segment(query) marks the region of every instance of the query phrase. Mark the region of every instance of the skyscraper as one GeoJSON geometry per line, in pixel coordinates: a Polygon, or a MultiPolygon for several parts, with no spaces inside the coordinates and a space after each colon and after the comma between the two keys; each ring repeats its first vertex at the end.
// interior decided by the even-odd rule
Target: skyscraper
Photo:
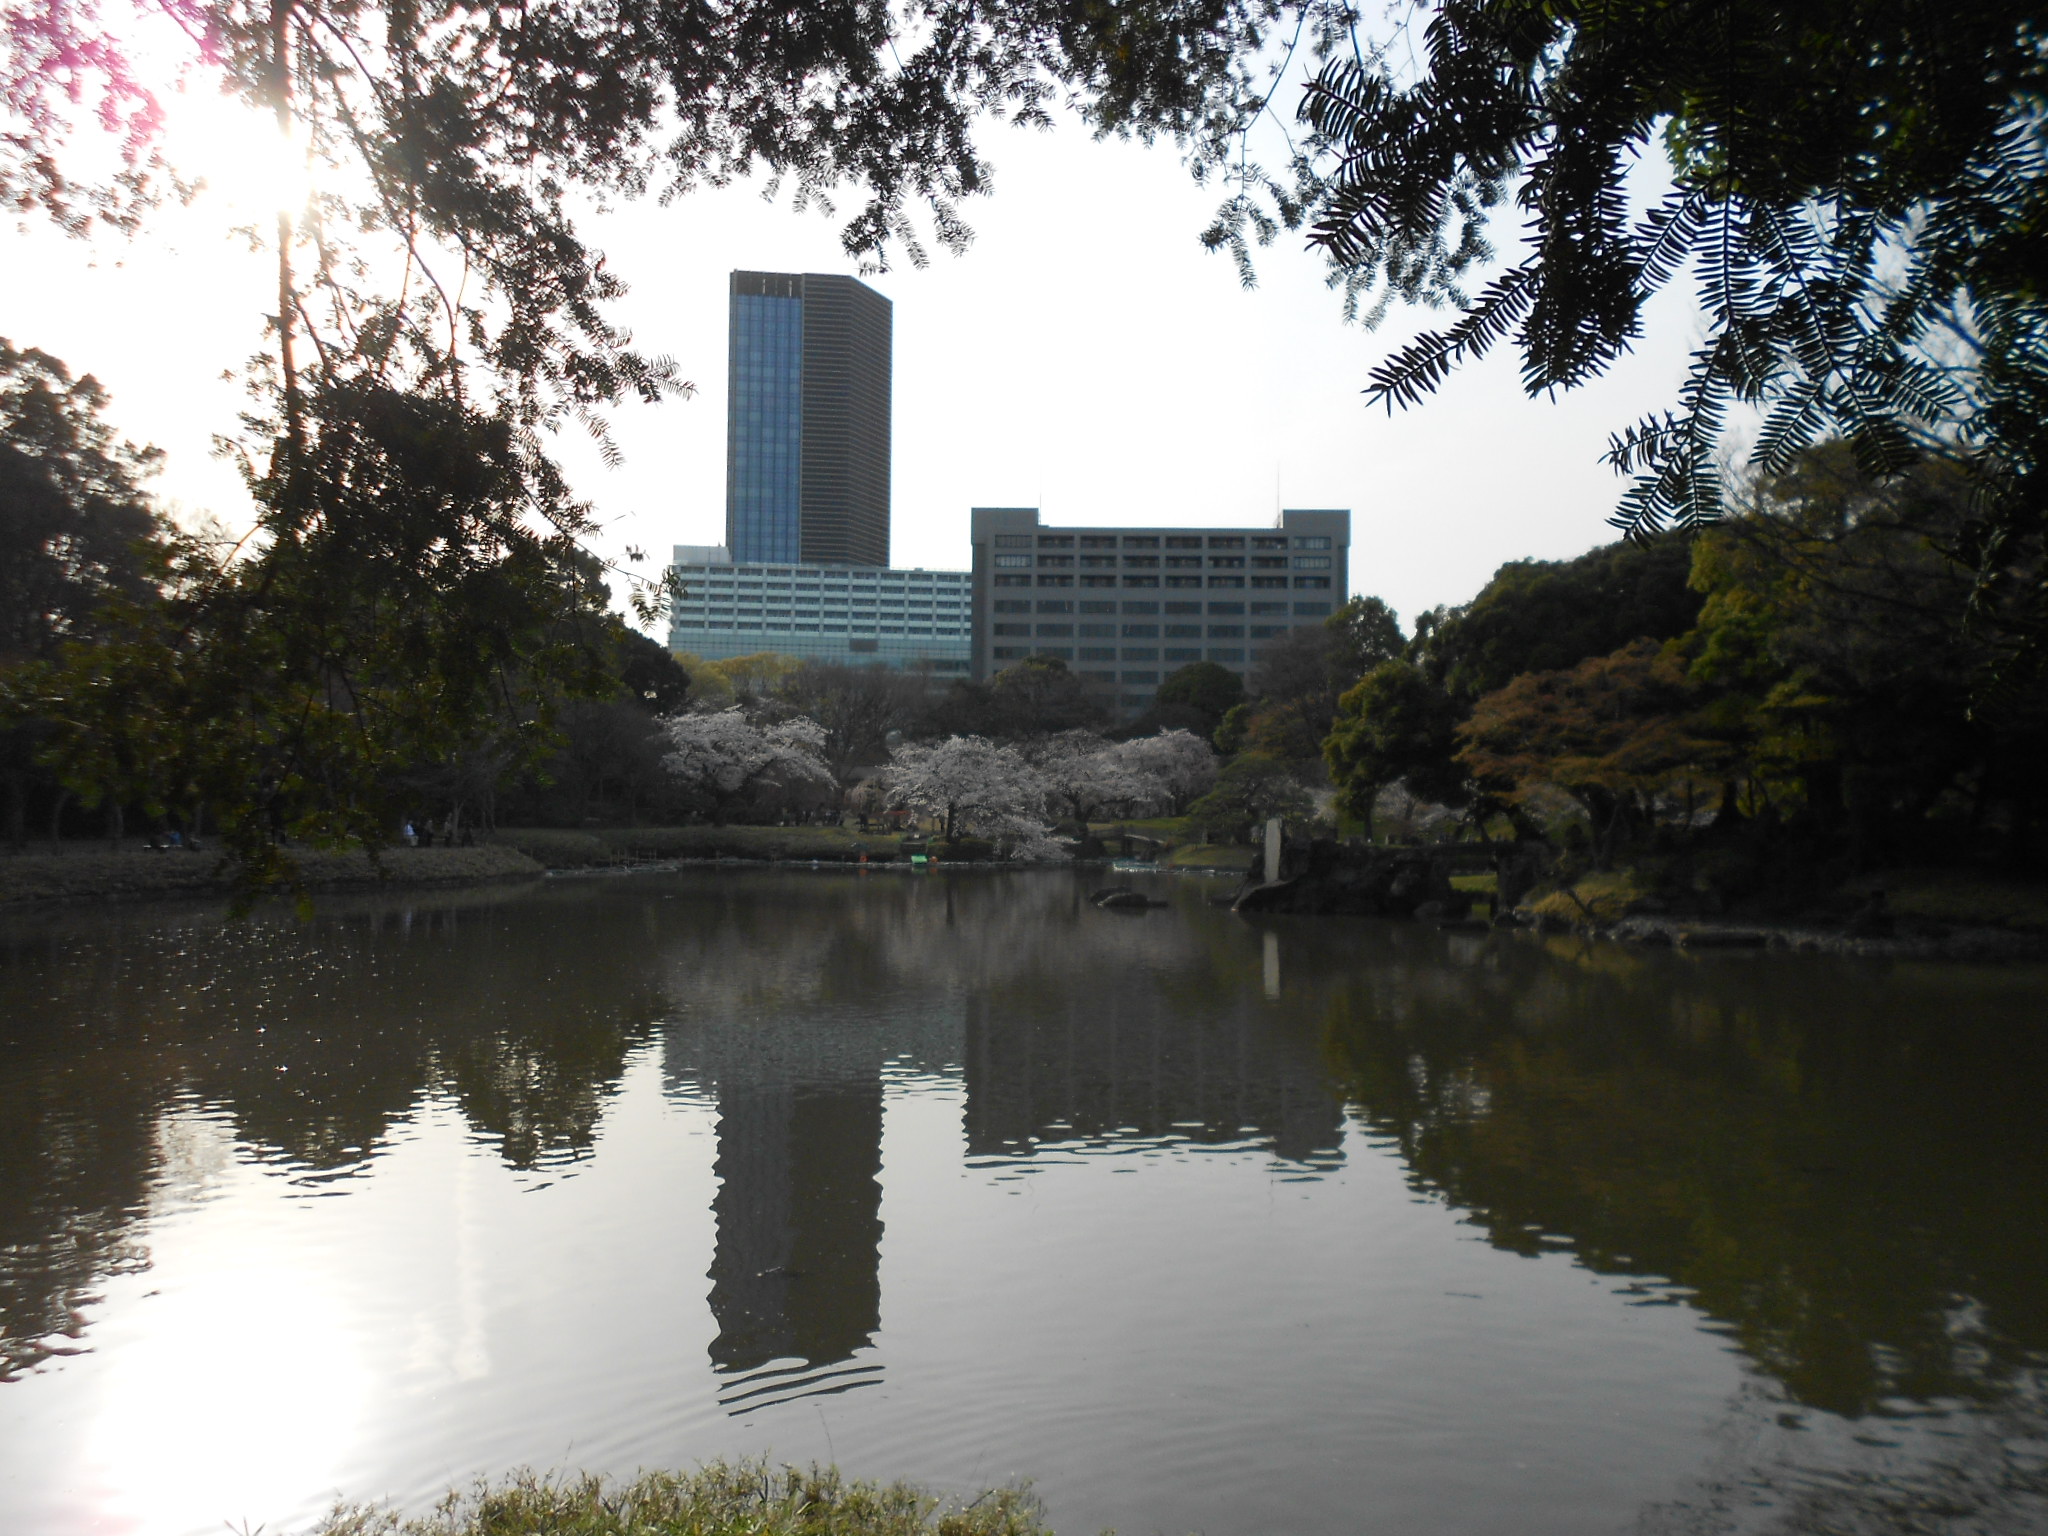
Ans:
{"type": "Polygon", "coordinates": [[[727,546],[734,563],[795,562],[888,566],[890,504],[891,305],[887,299],[843,275],[735,272],[730,290],[727,546]]]}

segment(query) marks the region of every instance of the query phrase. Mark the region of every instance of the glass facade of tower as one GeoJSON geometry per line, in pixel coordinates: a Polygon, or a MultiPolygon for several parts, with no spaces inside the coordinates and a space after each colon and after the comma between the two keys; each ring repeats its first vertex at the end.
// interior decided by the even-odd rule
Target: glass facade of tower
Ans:
{"type": "Polygon", "coordinates": [[[838,275],[735,271],[731,275],[726,546],[737,563],[793,562],[888,566],[889,554],[892,307],[887,299],[852,278],[838,275]]]}
{"type": "Polygon", "coordinates": [[[733,558],[741,562],[792,562],[801,559],[804,303],[794,281],[787,294],[769,292],[733,293],[731,307],[728,422],[728,535],[733,558]]]}

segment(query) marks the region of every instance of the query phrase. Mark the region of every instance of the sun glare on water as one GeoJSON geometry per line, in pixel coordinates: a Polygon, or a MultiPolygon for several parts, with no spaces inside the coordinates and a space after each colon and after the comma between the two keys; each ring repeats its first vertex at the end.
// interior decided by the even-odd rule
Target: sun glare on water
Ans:
{"type": "MultiPolygon", "coordinates": [[[[86,1437],[81,1493],[99,1529],[131,1536],[177,1536],[197,1530],[255,1529],[312,1496],[335,1489],[367,1408],[370,1379],[348,1308],[331,1281],[289,1241],[296,1215],[282,1190],[243,1171],[228,1172],[260,1193],[274,1235],[245,1229],[228,1238],[198,1225],[180,1234],[163,1233],[134,1336],[108,1345],[106,1375],[86,1437]]],[[[223,1141],[226,1134],[202,1124],[195,1135],[223,1141]]]]}

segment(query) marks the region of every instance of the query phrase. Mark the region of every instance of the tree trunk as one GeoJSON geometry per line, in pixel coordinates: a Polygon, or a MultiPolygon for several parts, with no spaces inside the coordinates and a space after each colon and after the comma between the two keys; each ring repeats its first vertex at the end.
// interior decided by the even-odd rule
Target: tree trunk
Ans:
{"type": "Polygon", "coordinates": [[[61,786],[57,790],[51,809],[49,827],[49,837],[53,844],[60,842],[63,811],[70,797],[70,790],[61,786]]]}

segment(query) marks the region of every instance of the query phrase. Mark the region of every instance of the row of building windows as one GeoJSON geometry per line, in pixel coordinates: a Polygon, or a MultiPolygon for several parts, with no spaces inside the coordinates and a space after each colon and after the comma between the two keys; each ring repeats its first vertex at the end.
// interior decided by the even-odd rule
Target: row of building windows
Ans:
{"type": "MultiPolygon", "coordinates": [[[[1162,585],[1168,589],[1245,589],[1248,582],[1252,589],[1286,589],[1291,585],[1289,576],[1188,575],[1184,576],[1169,574],[1163,577],[1147,575],[1097,575],[1083,574],[1078,577],[1079,587],[1087,588],[1159,589],[1162,585]]],[[[996,574],[991,578],[993,587],[1001,588],[1035,587],[1053,589],[1075,587],[1077,579],[1073,574],[1038,573],[996,574]]],[[[1331,577],[1295,575],[1291,580],[1292,588],[1304,590],[1329,590],[1332,584],[1331,577]]]]}
{"type": "MultiPolygon", "coordinates": [[[[1163,567],[1167,570],[1198,571],[1204,568],[1205,557],[1200,555],[1180,556],[1133,555],[1075,555],[1039,554],[996,555],[993,560],[994,568],[1012,570],[1035,567],[1039,569],[1071,569],[1094,570],[1116,569],[1120,564],[1126,570],[1157,570],[1163,567]]],[[[1208,555],[1205,562],[1210,569],[1243,570],[1249,564],[1253,570],[1287,569],[1291,563],[1294,569],[1330,570],[1333,558],[1328,555],[1278,555],[1272,556],[1208,555]]]]}
{"type": "Polygon", "coordinates": [[[885,585],[902,586],[967,587],[972,578],[969,572],[913,572],[855,567],[790,567],[763,565],[742,571],[727,565],[679,565],[675,567],[685,581],[757,581],[765,577],[829,582],[836,587],[885,585]]]}
{"type": "MultiPolygon", "coordinates": [[[[1194,601],[1125,600],[1121,602],[1099,600],[1041,599],[1033,600],[996,598],[992,604],[995,614],[1067,614],[1071,613],[1145,615],[1198,615],[1204,613],[1205,603],[1194,601]]],[[[1213,616],[1287,616],[1291,612],[1294,618],[1326,618],[1330,612],[1329,602],[1299,602],[1263,601],[1209,600],[1205,612],[1213,616]]]]}
{"type": "MultiPolygon", "coordinates": [[[[993,545],[1000,549],[1073,550],[1077,546],[1082,550],[1175,550],[1179,549],[1244,550],[1286,550],[1291,544],[1287,535],[1140,535],[1004,534],[993,537],[993,545]]],[[[1298,550],[1331,550],[1332,537],[1326,536],[1294,536],[1292,546],[1298,550]]]]}
{"type": "MultiPolygon", "coordinates": [[[[1021,661],[1032,656],[1086,663],[1161,663],[1179,666],[1205,661],[1240,666],[1245,665],[1247,654],[1243,647],[1128,647],[1122,648],[1082,647],[1078,648],[1050,647],[995,647],[991,652],[993,662],[1000,664],[1021,661]]],[[[1158,671],[1140,672],[1122,672],[1123,682],[1160,682],[1158,671]]],[[[1104,675],[1083,670],[1080,674],[1083,678],[1098,681],[1114,680],[1104,675]]]]}
{"type": "Polygon", "coordinates": [[[838,603],[790,604],[786,598],[763,605],[759,599],[734,601],[728,597],[710,603],[694,602],[677,604],[673,610],[678,616],[813,617],[864,620],[905,618],[944,623],[967,623],[970,615],[963,611],[910,604],[838,603]]]}
{"type": "Polygon", "coordinates": [[[1000,623],[993,624],[993,635],[1003,638],[1116,638],[1120,635],[1125,638],[1210,639],[1245,639],[1270,639],[1288,633],[1291,626],[1267,624],[1246,626],[1239,624],[1210,624],[1206,628],[1199,624],[1153,624],[1129,623],[1119,626],[1107,623],[1051,624],[1000,623]]]}
{"type": "Polygon", "coordinates": [[[850,623],[844,620],[815,622],[793,620],[773,615],[744,618],[716,614],[709,616],[677,617],[672,624],[672,631],[700,630],[742,630],[799,633],[908,635],[946,637],[966,637],[970,630],[960,626],[887,623],[857,620],[850,623]]]}

